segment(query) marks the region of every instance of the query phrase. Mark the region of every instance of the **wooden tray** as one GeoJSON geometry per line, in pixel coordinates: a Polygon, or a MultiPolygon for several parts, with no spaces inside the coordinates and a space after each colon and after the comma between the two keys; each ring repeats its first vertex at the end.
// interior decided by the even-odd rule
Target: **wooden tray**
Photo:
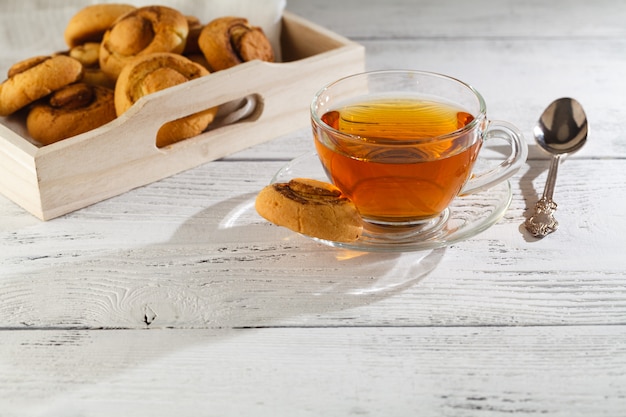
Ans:
{"type": "Polygon", "coordinates": [[[39,146],[6,125],[0,124],[0,192],[40,219],[48,220],[210,161],[217,159],[308,125],[310,103],[315,92],[325,84],[343,76],[363,71],[365,52],[362,46],[286,11],[283,15],[281,41],[282,63],[250,62],[146,96],[120,117],[105,126],[47,146],[39,146]],[[249,96],[257,97],[259,103],[252,114],[239,122],[217,128],[165,148],[156,148],[155,141],[157,132],[164,123],[222,104],[249,96]]]}

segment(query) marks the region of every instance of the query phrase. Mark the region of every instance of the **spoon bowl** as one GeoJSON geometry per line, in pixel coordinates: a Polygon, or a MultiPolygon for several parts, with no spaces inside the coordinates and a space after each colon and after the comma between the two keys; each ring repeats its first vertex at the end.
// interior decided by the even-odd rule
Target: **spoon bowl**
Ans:
{"type": "Polygon", "coordinates": [[[556,203],[552,200],[559,164],[562,156],[578,151],[586,142],[588,131],[587,117],[580,103],[572,98],[561,98],[554,101],[545,109],[533,131],[535,139],[539,146],[552,155],[547,181],[541,199],[536,203],[533,215],[526,220],[525,227],[536,237],[543,237],[555,231],[559,226],[553,214],[557,207],[556,203]]]}
{"type": "Polygon", "coordinates": [[[586,141],[588,132],[588,127],[587,118],[581,104],[576,100],[572,98],[561,98],[554,101],[545,109],[533,131],[536,140],[540,147],[552,154],[561,155],[575,152],[582,148],[586,141]]]}

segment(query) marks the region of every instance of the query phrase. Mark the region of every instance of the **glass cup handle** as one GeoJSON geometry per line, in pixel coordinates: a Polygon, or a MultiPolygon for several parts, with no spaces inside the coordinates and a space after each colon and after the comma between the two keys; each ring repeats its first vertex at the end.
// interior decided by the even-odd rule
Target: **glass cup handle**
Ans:
{"type": "Polygon", "coordinates": [[[466,195],[478,192],[490,188],[514,175],[526,161],[528,153],[528,148],[522,134],[516,127],[509,123],[502,121],[491,121],[485,133],[483,142],[494,139],[499,139],[507,141],[511,148],[511,152],[507,158],[497,166],[492,169],[483,172],[473,173],[462,189],[459,195],[466,195]]]}

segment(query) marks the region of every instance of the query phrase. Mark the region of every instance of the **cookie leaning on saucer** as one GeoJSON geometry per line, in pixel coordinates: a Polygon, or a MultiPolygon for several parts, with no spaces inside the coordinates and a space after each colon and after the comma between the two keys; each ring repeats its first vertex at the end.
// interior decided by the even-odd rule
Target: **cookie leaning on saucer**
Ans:
{"type": "Polygon", "coordinates": [[[357,240],[362,234],[362,220],[354,204],[334,185],[313,179],[297,178],[285,183],[274,183],[262,189],[256,198],[255,207],[257,212],[263,217],[276,225],[285,227],[302,234],[326,240],[341,242],[349,242],[357,240]]]}

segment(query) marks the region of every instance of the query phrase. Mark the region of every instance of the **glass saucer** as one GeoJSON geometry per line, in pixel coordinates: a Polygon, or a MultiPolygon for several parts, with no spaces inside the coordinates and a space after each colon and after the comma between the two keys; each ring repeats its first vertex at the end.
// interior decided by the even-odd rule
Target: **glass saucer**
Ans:
{"type": "MultiPolygon", "coordinates": [[[[439,226],[425,233],[413,232],[409,229],[402,233],[386,234],[366,227],[362,236],[358,240],[351,242],[337,242],[306,236],[311,239],[329,246],[367,252],[403,252],[427,250],[448,246],[452,244],[472,237],[487,229],[497,222],[505,213],[511,203],[512,193],[509,181],[505,181],[489,189],[475,194],[457,197],[450,206],[447,212],[442,215],[439,226]]],[[[316,153],[312,152],[296,158],[288,163],[275,174],[271,182],[287,182],[291,179],[300,177],[316,179],[329,182],[316,153]]],[[[481,166],[480,157],[476,165],[481,166]]]]}

